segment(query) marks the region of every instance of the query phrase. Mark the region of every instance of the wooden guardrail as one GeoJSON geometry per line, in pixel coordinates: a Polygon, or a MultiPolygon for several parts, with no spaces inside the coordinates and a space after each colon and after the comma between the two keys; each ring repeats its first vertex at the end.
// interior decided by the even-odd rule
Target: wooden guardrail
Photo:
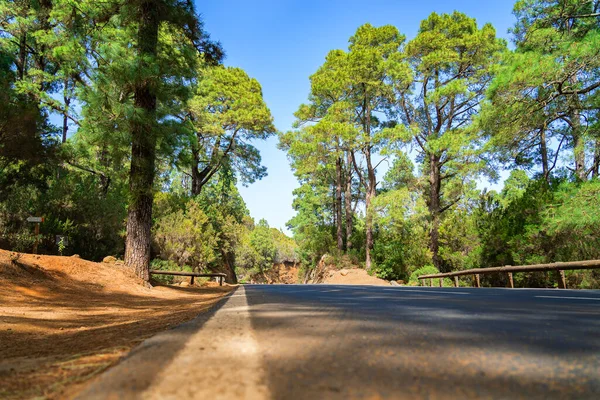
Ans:
{"type": "Polygon", "coordinates": [[[507,273],[511,288],[514,288],[513,273],[520,272],[553,271],[558,271],[559,277],[559,287],[567,289],[564,271],[567,270],[595,269],[600,269],[600,260],[588,260],[586,261],[564,262],[559,262],[547,264],[541,264],[521,266],[509,266],[485,268],[480,268],[446,273],[423,275],[418,277],[419,280],[430,279],[430,286],[434,286],[433,280],[439,278],[439,286],[442,287],[443,278],[449,277],[454,277],[454,286],[459,287],[459,276],[470,275],[474,275],[476,287],[480,287],[480,274],[497,273],[507,273]]]}
{"type": "Polygon", "coordinates": [[[159,275],[187,276],[191,277],[190,285],[193,285],[195,277],[218,277],[219,285],[222,286],[226,274],[222,273],[200,273],[180,271],[171,271],[153,270],[149,270],[150,274],[159,275]]]}

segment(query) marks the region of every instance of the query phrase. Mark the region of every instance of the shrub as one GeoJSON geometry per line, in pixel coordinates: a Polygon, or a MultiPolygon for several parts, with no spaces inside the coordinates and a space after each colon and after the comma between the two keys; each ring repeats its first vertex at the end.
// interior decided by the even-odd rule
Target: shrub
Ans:
{"type": "MultiPolygon", "coordinates": [[[[424,275],[436,274],[440,273],[439,270],[432,265],[427,265],[414,271],[410,276],[409,281],[409,285],[413,286],[417,286],[421,285],[425,286],[424,282],[418,280],[418,277],[424,275]]],[[[443,287],[452,287],[453,285],[452,280],[444,277],[443,282],[443,287]]]]}
{"type": "Polygon", "coordinates": [[[180,210],[164,216],[157,221],[154,234],[155,244],[162,259],[172,261],[178,265],[189,265],[198,270],[202,270],[217,258],[218,254],[218,236],[205,213],[195,201],[189,201],[186,210],[180,210]]]}

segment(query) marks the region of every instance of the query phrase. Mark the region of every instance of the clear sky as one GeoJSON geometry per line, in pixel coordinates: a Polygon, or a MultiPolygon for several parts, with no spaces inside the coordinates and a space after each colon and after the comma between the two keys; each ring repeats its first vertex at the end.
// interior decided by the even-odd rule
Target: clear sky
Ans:
{"type": "MultiPolygon", "coordinates": [[[[389,24],[395,25],[409,40],[416,35],[420,22],[432,12],[449,13],[455,10],[463,12],[477,20],[480,25],[489,22],[495,26],[499,36],[509,39],[508,31],[515,21],[511,11],[515,0],[372,0],[368,1],[344,0],[305,0],[301,1],[269,0],[227,0],[217,1],[197,2],[197,10],[202,14],[206,29],[214,39],[221,42],[227,54],[225,65],[240,67],[261,83],[265,100],[273,115],[277,129],[281,131],[289,130],[294,119],[293,114],[301,103],[306,102],[309,90],[309,76],[317,70],[331,49],[347,49],[348,39],[361,24],[368,23],[377,26],[389,24]]],[[[256,144],[261,152],[264,164],[268,169],[268,176],[260,181],[240,190],[254,219],[265,218],[271,226],[286,230],[285,223],[294,216],[292,190],[298,186],[284,152],[277,149],[277,137],[264,142],[256,144]]]]}

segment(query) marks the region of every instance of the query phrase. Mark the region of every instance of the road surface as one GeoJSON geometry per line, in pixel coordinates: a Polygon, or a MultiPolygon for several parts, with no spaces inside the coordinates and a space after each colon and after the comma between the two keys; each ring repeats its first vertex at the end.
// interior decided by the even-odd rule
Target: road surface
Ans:
{"type": "Polygon", "coordinates": [[[345,286],[323,285],[258,285],[240,287],[211,311],[186,324],[153,337],[134,350],[126,360],[102,375],[79,397],[86,399],[136,398],[145,399],[367,399],[457,399],[480,398],[515,399],[600,399],[600,292],[567,290],[345,286]]]}

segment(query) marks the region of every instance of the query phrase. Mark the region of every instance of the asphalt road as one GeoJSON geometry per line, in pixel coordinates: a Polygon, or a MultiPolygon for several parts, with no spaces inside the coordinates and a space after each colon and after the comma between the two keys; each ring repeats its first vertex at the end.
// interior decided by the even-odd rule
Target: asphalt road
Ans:
{"type": "Polygon", "coordinates": [[[151,338],[136,349],[126,360],[102,375],[80,398],[209,399],[379,399],[389,398],[457,399],[480,398],[515,399],[600,399],[600,291],[518,289],[490,289],[308,285],[242,286],[209,313],[177,328],[151,338]]]}

